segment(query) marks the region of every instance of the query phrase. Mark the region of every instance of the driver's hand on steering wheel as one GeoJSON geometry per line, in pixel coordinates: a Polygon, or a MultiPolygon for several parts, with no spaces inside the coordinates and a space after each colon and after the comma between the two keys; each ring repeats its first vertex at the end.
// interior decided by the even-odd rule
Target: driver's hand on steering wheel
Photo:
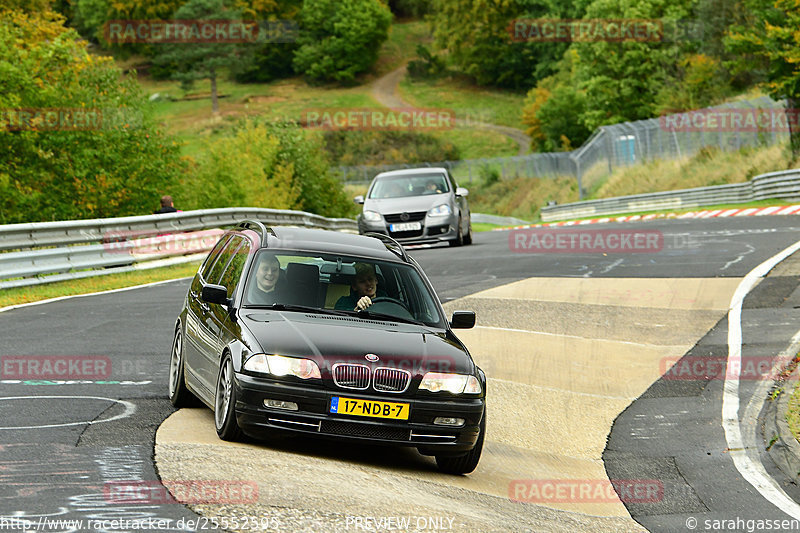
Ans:
{"type": "Polygon", "coordinates": [[[362,311],[366,309],[368,307],[372,305],[372,301],[370,297],[368,296],[362,296],[358,301],[355,308],[356,311],[362,311]]]}

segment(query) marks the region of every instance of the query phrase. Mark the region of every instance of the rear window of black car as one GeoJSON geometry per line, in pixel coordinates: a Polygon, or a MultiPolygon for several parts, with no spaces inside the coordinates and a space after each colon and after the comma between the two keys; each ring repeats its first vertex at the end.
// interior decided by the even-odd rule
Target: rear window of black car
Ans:
{"type": "Polygon", "coordinates": [[[354,313],[356,301],[363,295],[359,293],[358,282],[374,277],[374,302],[368,311],[438,327],[445,327],[435,296],[427,286],[418,272],[408,264],[373,260],[329,254],[295,253],[262,249],[256,256],[249,271],[243,302],[245,306],[269,306],[273,304],[298,305],[323,309],[335,309],[354,313]]]}

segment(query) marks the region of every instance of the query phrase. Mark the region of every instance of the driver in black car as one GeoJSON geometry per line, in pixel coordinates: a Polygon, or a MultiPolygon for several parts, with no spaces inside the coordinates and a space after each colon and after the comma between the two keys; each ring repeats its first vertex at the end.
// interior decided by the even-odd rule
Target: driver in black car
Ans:
{"type": "Polygon", "coordinates": [[[249,302],[255,304],[269,304],[280,303],[286,298],[287,292],[287,284],[281,269],[279,260],[273,255],[263,255],[256,271],[255,283],[250,285],[248,296],[249,302]]]}
{"type": "Polygon", "coordinates": [[[372,305],[372,299],[379,297],[386,297],[387,293],[381,288],[377,286],[377,277],[374,265],[365,263],[356,263],[355,267],[356,273],[352,282],[350,296],[343,296],[335,303],[335,309],[360,311],[366,309],[372,305]]]}

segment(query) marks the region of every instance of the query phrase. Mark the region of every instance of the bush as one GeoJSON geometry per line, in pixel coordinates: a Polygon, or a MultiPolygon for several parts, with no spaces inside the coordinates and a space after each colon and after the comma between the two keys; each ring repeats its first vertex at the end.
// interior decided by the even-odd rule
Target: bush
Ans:
{"type": "Polygon", "coordinates": [[[135,79],[124,79],[110,58],[90,55],[76,32],[63,27],[63,17],[50,12],[28,15],[18,11],[0,13],[0,109],[52,110],[65,113],[49,126],[38,118],[21,127],[0,128],[0,223],[8,223],[150,214],[158,206],[158,198],[176,183],[182,168],[177,145],[155,128],[145,97],[135,79]]]}
{"type": "Polygon", "coordinates": [[[351,203],[347,200],[340,182],[330,173],[329,166],[319,142],[293,123],[247,120],[234,127],[231,134],[208,142],[191,173],[184,178],[181,193],[176,195],[176,202],[188,209],[197,209],[219,207],[255,207],[302,210],[330,217],[340,217],[349,215],[351,203]]]}
{"type": "Polygon", "coordinates": [[[389,0],[389,6],[393,14],[394,14],[398,17],[407,17],[418,18],[431,12],[431,5],[430,0],[389,0]]]}
{"type": "Polygon", "coordinates": [[[407,69],[409,76],[413,79],[427,79],[439,77],[446,73],[446,65],[444,60],[432,54],[424,45],[418,44],[416,50],[418,58],[408,62],[407,69]]]}
{"type": "Polygon", "coordinates": [[[480,179],[481,177],[482,186],[487,187],[495,184],[499,182],[501,178],[500,173],[497,168],[485,165],[480,168],[479,173],[480,179]]]}
{"type": "Polygon", "coordinates": [[[430,162],[460,159],[459,151],[453,144],[433,135],[414,132],[396,131],[329,131],[324,133],[324,145],[334,165],[380,165],[389,164],[430,162]]]}
{"type": "Polygon", "coordinates": [[[294,69],[311,80],[319,82],[328,81],[353,82],[357,74],[367,71],[376,61],[380,47],[387,38],[392,16],[387,6],[379,0],[305,0],[301,15],[299,47],[294,56],[294,69]]]}

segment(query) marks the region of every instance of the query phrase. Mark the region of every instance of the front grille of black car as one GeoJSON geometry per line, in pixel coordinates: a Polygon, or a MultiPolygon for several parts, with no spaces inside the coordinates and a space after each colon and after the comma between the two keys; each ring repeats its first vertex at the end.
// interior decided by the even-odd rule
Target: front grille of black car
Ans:
{"type": "Polygon", "coordinates": [[[423,210],[422,212],[400,213],[392,214],[388,214],[384,215],[385,221],[389,223],[394,223],[411,222],[420,221],[424,220],[427,212],[423,210]],[[409,217],[407,219],[403,219],[403,215],[407,215],[409,217]]]}
{"type": "Polygon", "coordinates": [[[371,381],[374,390],[379,392],[400,393],[404,392],[410,384],[412,374],[407,370],[384,367],[376,368],[373,375],[369,366],[358,364],[348,364],[338,363],[332,366],[332,375],[334,383],[339,387],[349,389],[364,390],[369,388],[371,381]]]}
{"type": "Polygon", "coordinates": [[[334,364],[332,370],[334,383],[338,386],[343,388],[352,389],[363,390],[368,388],[370,383],[370,368],[365,365],[345,364],[334,364]]]}
{"type": "Polygon", "coordinates": [[[327,420],[322,422],[321,432],[331,434],[381,439],[392,440],[410,440],[410,430],[397,427],[369,424],[364,424],[340,421],[327,420]]]}
{"type": "Polygon", "coordinates": [[[391,392],[400,393],[405,391],[409,386],[411,378],[411,373],[406,370],[391,368],[382,368],[375,369],[373,380],[373,387],[376,391],[383,392],[391,392]]]}

